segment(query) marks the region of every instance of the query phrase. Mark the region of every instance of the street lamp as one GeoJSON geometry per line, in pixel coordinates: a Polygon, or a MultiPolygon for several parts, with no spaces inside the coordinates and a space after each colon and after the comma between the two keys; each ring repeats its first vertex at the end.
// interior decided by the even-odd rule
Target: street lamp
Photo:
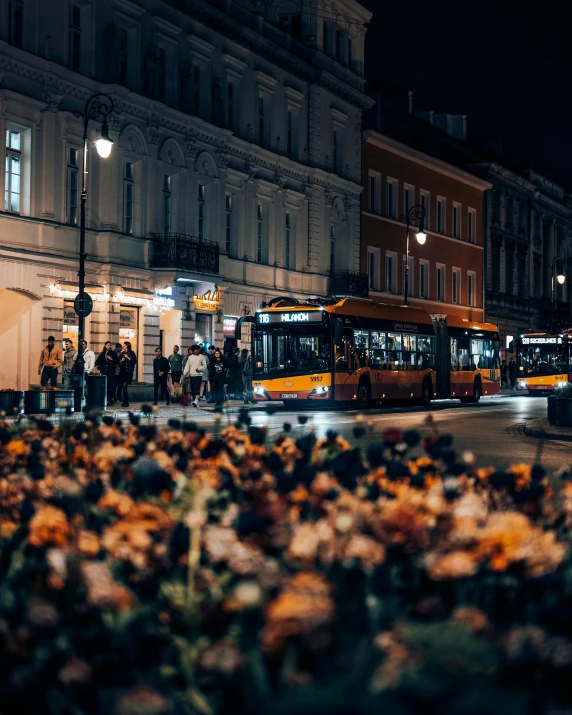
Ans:
{"type": "Polygon", "coordinates": [[[401,217],[401,221],[406,223],[406,258],[404,282],[404,305],[408,306],[409,272],[409,235],[411,226],[418,225],[418,230],[416,233],[416,239],[421,246],[426,243],[427,235],[424,230],[424,222],[426,215],[426,211],[424,207],[420,205],[415,205],[409,209],[406,215],[401,217]]]}
{"type": "Polygon", "coordinates": [[[563,261],[557,256],[555,256],[552,262],[551,269],[551,302],[552,324],[555,325],[555,277],[558,284],[563,285],[566,280],[563,261]],[[556,273],[557,265],[559,269],[558,273],[556,273]]]}
{"type": "Polygon", "coordinates": [[[91,297],[85,293],[85,261],[86,257],[85,248],[86,220],[88,127],[90,120],[102,121],[100,136],[95,142],[97,152],[101,158],[108,158],[111,152],[113,143],[108,134],[107,118],[113,111],[113,101],[109,95],[98,92],[87,100],[83,114],[77,110],[73,112],[75,117],[82,120],[84,125],[83,142],[83,160],[82,187],[80,205],[80,232],[78,285],[79,291],[74,302],[74,308],[78,317],[78,351],[76,363],[76,372],[78,376],[79,383],[78,387],[81,391],[81,406],[83,410],[85,389],[84,378],[84,353],[83,344],[85,333],[85,318],[91,313],[92,307],[91,297]]]}

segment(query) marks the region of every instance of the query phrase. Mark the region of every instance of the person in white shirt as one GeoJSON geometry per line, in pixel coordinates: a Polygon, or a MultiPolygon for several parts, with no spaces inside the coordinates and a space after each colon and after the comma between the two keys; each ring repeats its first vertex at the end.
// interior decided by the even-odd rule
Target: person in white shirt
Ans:
{"type": "Polygon", "coordinates": [[[205,355],[199,354],[200,346],[195,344],[191,348],[191,353],[186,362],[183,373],[183,378],[190,377],[190,393],[193,406],[199,408],[198,400],[200,392],[203,373],[208,364],[205,355]]]}
{"type": "Polygon", "coordinates": [[[88,344],[85,340],[82,344],[83,347],[84,373],[85,376],[92,373],[95,365],[95,355],[93,351],[88,348],[88,344]]]}

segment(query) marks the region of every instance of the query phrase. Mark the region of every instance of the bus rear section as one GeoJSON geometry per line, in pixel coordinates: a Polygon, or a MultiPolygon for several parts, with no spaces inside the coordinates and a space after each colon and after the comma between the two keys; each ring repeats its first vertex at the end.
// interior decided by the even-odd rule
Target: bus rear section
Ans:
{"type": "Polygon", "coordinates": [[[498,394],[501,388],[500,365],[500,343],[497,325],[486,323],[478,323],[448,315],[446,319],[435,319],[435,326],[438,339],[438,396],[459,399],[463,402],[478,402],[481,396],[487,396],[498,394]]]}
{"type": "Polygon", "coordinates": [[[563,333],[531,332],[523,335],[513,341],[512,347],[516,354],[517,374],[517,388],[528,392],[529,395],[541,395],[550,394],[556,389],[569,383],[570,345],[570,335],[563,333]]]}

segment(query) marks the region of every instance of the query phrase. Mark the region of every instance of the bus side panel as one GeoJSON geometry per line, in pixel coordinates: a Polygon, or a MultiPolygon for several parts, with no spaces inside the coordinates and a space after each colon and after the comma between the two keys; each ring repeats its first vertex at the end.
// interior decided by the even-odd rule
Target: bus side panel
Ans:
{"type": "Polygon", "coordinates": [[[481,379],[483,394],[486,395],[492,395],[500,393],[501,387],[500,369],[490,368],[492,369],[484,369],[480,370],[481,379]]]}
{"type": "Polygon", "coordinates": [[[451,391],[449,396],[457,398],[461,397],[472,396],[474,388],[474,382],[475,376],[479,373],[476,371],[455,371],[451,370],[450,375],[450,389],[451,391]]]}

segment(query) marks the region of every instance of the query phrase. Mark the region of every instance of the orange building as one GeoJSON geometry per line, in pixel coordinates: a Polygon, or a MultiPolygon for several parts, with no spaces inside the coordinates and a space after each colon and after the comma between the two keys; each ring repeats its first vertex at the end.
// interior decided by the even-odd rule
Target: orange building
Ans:
{"type": "Polygon", "coordinates": [[[423,207],[425,214],[424,225],[425,243],[421,246],[415,238],[420,226],[417,221],[410,227],[409,280],[408,305],[422,308],[432,314],[452,315],[474,321],[483,321],[483,220],[484,192],[491,187],[490,183],[375,131],[365,130],[363,134],[362,174],[363,178],[361,241],[361,271],[368,275],[370,297],[381,302],[403,305],[406,255],[406,215],[415,206],[423,207]]]}

